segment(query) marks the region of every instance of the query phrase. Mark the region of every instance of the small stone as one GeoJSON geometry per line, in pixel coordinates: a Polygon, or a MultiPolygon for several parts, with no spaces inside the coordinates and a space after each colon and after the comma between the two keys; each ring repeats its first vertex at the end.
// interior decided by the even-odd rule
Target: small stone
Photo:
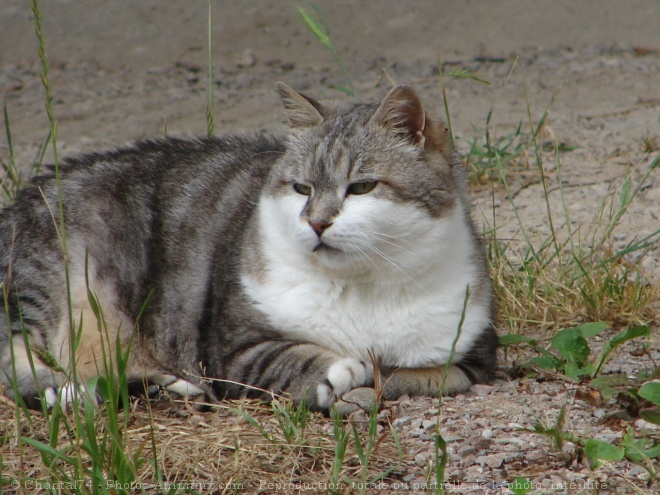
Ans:
{"type": "Polygon", "coordinates": [[[567,488],[566,484],[566,480],[563,479],[563,478],[556,475],[551,475],[550,478],[552,482],[552,487],[557,489],[558,490],[563,490],[567,488]]]}
{"type": "Polygon", "coordinates": [[[475,460],[475,464],[468,467],[465,471],[465,480],[477,480],[481,479],[481,475],[483,474],[483,469],[475,460]]]}
{"type": "Polygon", "coordinates": [[[482,431],[481,436],[486,439],[489,440],[493,437],[493,430],[489,428],[487,428],[482,431]]]}
{"type": "Polygon", "coordinates": [[[393,414],[391,409],[383,409],[378,415],[378,419],[381,421],[383,421],[389,419],[393,414]]]}
{"type": "Polygon", "coordinates": [[[643,419],[639,419],[634,422],[636,428],[644,430],[658,430],[660,429],[660,425],[658,425],[648,422],[643,419]]]}
{"type": "Polygon", "coordinates": [[[472,437],[470,441],[470,442],[478,451],[486,449],[490,446],[491,442],[491,439],[488,439],[481,436],[477,436],[479,437],[472,437]]]}
{"type": "Polygon", "coordinates": [[[396,428],[400,428],[404,426],[407,426],[411,424],[413,420],[413,417],[409,416],[397,418],[392,422],[392,426],[396,428]]]}
{"type": "Polygon", "coordinates": [[[202,426],[208,427],[208,424],[204,423],[202,415],[194,414],[190,416],[189,421],[189,422],[193,427],[202,426]]]}
{"type": "Polygon", "coordinates": [[[566,470],[564,474],[565,477],[567,481],[574,483],[579,481],[583,481],[584,477],[584,476],[581,475],[573,472],[569,470],[566,470]]]}
{"type": "Polygon", "coordinates": [[[641,466],[637,465],[633,465],[628,470],[626,474],[627,477],[638,477],[643,474],[648,472],[641,466]]]}
{"type": "Polygon", "coordinates": [[[489,385],[481,384],[476,384],[471,387],[470,391],[479,397],[484,397],[490,394],[493,389],[493,387],[489,385]]]}
{"type": "Polygon", "coordinates": [[[535,462],[540,460],[544,458],[547,454],[541,449],[536,449],[538,450],[531,450],[525,453],[525,459],[531,463],[531,462],[535,462]]]}
{"type": "Polygon", "coordinates": [[[361,430],[366,428],[369,420],[367,413],[363,409],[359,409],[353,412],[348,415],[348,419],[354,424],[361,426],[361,430]]]}
{"type": "Polygon", "coordinates": [[[427,462],[428,453],[420,453],[415,456],[415,463],[419,466],[425,466],[427,462]]]}
{"type": "Polygon", "coordinates": [[[428,420],[423,420],[422,422],[422,426],[424,429],[428,429],[433,428],[437,425],[436,421],[428,420]]]}
{"type": "Polygon", "coordinates": [[[496,469],[500,468],[503,464],[505,459],[505,455],[500,453],[496,454],[494,454],[486,456],[485,459],[485,463],[490,467],[494,469],[496,469]]]}
{"type": "Polygon", "coordinates": [[[458,449],[457,454],[464,458],[471,454],[472,454],[476,453],[476,449],[471,445],[464,445],[458,449]]]}
{"type": "Polygon", "coordinates": [[[236,62],[236,65],[241,68],[248,67],[252,67],[256,64],[256,60],[251,50],[246,48],[236,62]]]}
{"type": "Polygon", "coordinates": [[[513,437],[505,437],[501,438],[494,439],[494,443],[497,444],[501,445],[514,444],[518,446],[519,447],[521,447],[525,445],[525,441],[521,439],[513,437]]]}
{"type": "Polygon", "coordinates": [[[355,412],[361,410],[370,411],[376,400],[376,393],[374,389],[367,387],[359,387],[349,391],[343,395],[341,400],[337,401],[334,406],[343,417],[346,417],[355,412]]]}
{"type": "Polygon", "coordinates": [[[490,419],[486,418],[479,417],[475,419],[475,423],[479,426],[485,428],[491,426],[491,422],[490,419]]]}

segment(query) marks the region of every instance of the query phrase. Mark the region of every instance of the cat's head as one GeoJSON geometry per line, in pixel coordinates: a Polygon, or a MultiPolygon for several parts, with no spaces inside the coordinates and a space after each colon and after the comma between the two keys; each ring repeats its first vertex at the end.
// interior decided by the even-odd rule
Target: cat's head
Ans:
{"type": "Polygon", "coordinates": [[[277,88],[284,105],[291,129],[285,154],[276,163],[264,192],[260,211],[262,227],[282,251],[332,270],[360,273],[410,262],[425,239],[432,243],[440,240],[435,238],[451,234],[445,220],[455,209],[460,199],[462,185],[454,172],[452,148],[446,127],[428,118],[420,99],[410,86],[395,86],[379,104],[367,104],[340,102],[320,103],[299,93],[282,83],[278,83],[277,88]]]}

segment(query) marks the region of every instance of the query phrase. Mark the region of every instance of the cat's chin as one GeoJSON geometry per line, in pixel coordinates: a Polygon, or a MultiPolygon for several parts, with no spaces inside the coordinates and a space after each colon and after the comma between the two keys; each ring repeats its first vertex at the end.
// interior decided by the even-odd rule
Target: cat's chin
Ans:
{"type": "Polygon", "coordinates": [[[351,257],[345,250],[333,246],[327,242],[319,241],[313,248],[310,257],[314,263],[332,271],[341,272],[348,271],[350,273],[354,272],[355,268],[355,258],[351,257]]]}
{"type": "Polygon", "coordinates": [[[343,251],[328,244],[328,243],[321,240],[316,245],[312,250],[313,253],[326,253],[335,254],[342,253],[343,251]]]}

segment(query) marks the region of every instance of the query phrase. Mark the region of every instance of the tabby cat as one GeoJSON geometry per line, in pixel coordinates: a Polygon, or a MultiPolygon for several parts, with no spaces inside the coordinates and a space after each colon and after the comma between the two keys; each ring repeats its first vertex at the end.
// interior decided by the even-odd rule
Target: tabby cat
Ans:
{"type": "Polygon", "coordinates": [[[497,339],[493,324],[493,297],[482,248],[468,211],[465,170],[455,157],[445,125],[428,117],[416,93],[407,85],[395,86],[379,104],[318,102],[278,82],[277,87],[291,128],[288,135],[235,136],[192,140],[169,138],[140,142],[118,150],[66,159],[60,166],[60,196],[54,173],[36,177],[0,215],[0,274],[5,302],[0,310],[0,380],[11,398],[16,390],[31,407],[69,398],[72,382],[83,384],[115,362],[116,345],[131,346],[127,374],[132,382],[164,387],[179,395],[205,394],[209,400],[281,393],[325,412],[350,389],[373,386],[375,362],[388,399],[402,394],[425,395],[460,391],[493,377],[497,339]],[[66,228],[59,230],[59,196],[66,228]],[[102,310],[102,323],[98,319],[95,301],[102,310]],[[65,371],[75,368],[77,379],[65,371]]]}

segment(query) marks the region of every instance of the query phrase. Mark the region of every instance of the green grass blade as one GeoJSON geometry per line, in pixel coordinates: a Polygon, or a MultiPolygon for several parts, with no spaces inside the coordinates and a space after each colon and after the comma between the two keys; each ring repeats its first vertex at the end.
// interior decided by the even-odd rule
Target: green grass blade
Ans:
{"type": "Polygon", "coordinates": [[[214,110],[213,106],[214,100],[213,70],[212,59],[212,4],[210,0],[208,2],[208,74],[208,85],[209,97],[206,110],[207,134],[209,138],[213,136],[215,127],[214,118],[214,110]]]}
{"type": "Polygon", "coordinates": [[[234,413],[237,414],[247,421],[249,424],[256,428],[267,441],[272,443],[276,443],[273,438],[256,419],[249,414],[239,409],[235,408],[230,408],[229,410],[234,413]]]}
{"type": "MultiPolygon", "coordinates": [[[[296,10],[305,25],[308,29],[324,47],[330,51],[335,61],[340,69],[345,80],[348,86],[348,89],[342,88],[338,88],[352,96],[356,95],[356,92],[352,82],[334,45],[332,42],[327,28],[319,22],[301,6],[297,6],[296,10]]],[[[315,9],[322,18],[323,16],[322,12],[318,6],[314,6],[315,9]]]]}
{"type": "Polygon", "coordinates": [[[448,73],[447,76],[459,79],[467,79],[476,81],[487,85],[491,85],[490,82],[477,76],[466,69],[458,69],[448,73]]]}
{"type": "Polygon", "coordinates": [[[596,360],[595,368],[592,374],[592,377],[597,376],[613,351],[622,344],[630,340],[637,338],[650,336],[650,330],[648,326],[636,326],[627,329],[617,334],[608,341],[605,344],[597,361],[596,360]]]}

